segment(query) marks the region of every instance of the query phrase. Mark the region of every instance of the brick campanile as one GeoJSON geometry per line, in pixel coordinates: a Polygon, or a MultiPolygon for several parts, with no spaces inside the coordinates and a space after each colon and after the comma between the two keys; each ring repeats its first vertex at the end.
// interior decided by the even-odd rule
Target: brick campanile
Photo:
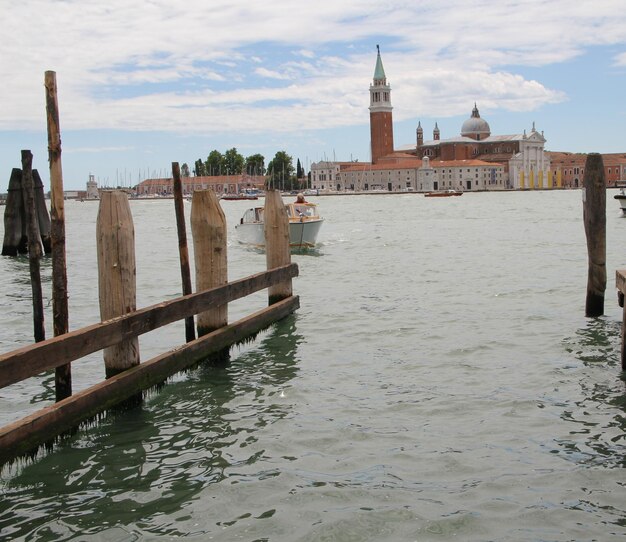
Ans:
{"type": "Polygon", "coordinates": [[[380,157],[390,154],[394,151],[393,138],[392,107],[390,98],[391,88],[387,83],[378,45],[377,46],[378,52],[373,82],[370,86],[370,126],[371,148],[371,158],[372,164],[376,163],[380,157]]]}

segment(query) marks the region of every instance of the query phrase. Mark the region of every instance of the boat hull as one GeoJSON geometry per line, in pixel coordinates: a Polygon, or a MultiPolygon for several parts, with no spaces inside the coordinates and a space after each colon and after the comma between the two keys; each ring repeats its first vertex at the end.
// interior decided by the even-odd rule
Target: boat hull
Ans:
{"type": "Polygon", "coordinates": [[[457,191],[443,191],[439,192],[432,192],[424,193],[425,197],[445,197],[460,196],[464,193],[463,192],[457,191]]]}
{"type": "MultiPolygon", "coordinates": [[[[290,243],[290,247],[295,248],[310,248],[315,246],[318,234],[323,223],[323,219],[317,220],[310,220],[302,222],[289,222],[290,243]]],[[[243,243],[261,247],[265,247],[265,235],[263,223],[244,223],[236,225],[238,240],[243,243]]]]}
{"type": "Polygon", "coordinates": [[[620,206],[623,214],[626,214],[626,194],[621,193],[616,195],[615,194],[614,198],[619,201],[620,206]]]}

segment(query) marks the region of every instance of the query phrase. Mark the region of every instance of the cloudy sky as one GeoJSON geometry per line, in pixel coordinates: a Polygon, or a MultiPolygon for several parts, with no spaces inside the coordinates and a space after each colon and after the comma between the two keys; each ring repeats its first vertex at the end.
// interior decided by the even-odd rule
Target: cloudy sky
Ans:
{"type": "Polygon", "coordinates": [[[494,134],[518,134],[535,126],[547,139],[547,150],[587,152],[626,152],[626,0],[384,0],[318,0],[311,2],[280,0],[188,0],[184,2],[161,0],[0,0],[3,28],[10,30],[0,42],[0,182],[0,191],[6,191],[11,168],[20,166],[20,149],[30,149],[46,186],[48,177],[44,71],[55,70],[57,78],[65,189],[83,188],[91,172],[102,185],[133,184],[146,177],[170,174],[172,161],[191,164],[214,149],[223,152],[235,146],[244,156],[261,152],[268,161],[281,149],[305,165],[324,159],[369,161],[369,89],[375,67],[376,44],[380,44],[384,67],[392,90],[395,147],[413,143],[418,120],[428,140],[437,121],[442,138],[457,136],[475,101],[494,134]]]}

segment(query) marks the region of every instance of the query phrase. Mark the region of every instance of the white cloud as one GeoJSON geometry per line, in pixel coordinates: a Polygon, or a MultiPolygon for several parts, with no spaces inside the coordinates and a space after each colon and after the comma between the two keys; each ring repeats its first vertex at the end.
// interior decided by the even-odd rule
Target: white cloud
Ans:
{"type": "Polygon", "coordinates": [[[622,67],[622,66],[626,66],[626,52],[625,52],[615,56],[614,61],[614,65],[622,67]]]}
{"type": "Polygon", "coordinates": [[[291,78],[284,73],[280,73],[276,71],[267,69],[268,68],[259,67],[254,70],[254,72],[261,77],[280,80],[287,80],[291,78]]]}
{"type": "MultiPolygon", "coordinates": [[[[43,74],[48,68],[57,71],[62,127],[66,129],[112,128],[131,130],[248,130],[262,127],[280,130],[351,125],[366,122],[367,88],[373,74],[376,41],[381,43],[385,68],[394,90],[394,118],[408,118],[425,113],[448,115],[464,113],[475,98],[495,109],[530,110],[565,99],[564,92],[520,75],[521,67],[555,65],[570,60],[596,45],[624,45],[626,41],[626,11],[621,0],[597,0],[592,3],[572,3],[567,0],[449,0],[413,2],[390,0],[383,4],[369,0],[328,1],[297,4],[287,0],[252,2],[240,0],[189,1],[183,5],[161,0],[91,2],[35,0],[21,0],[3,10],[4,27],[21,29],[0,42],[0,66],[4,81],[0,104],[0,130],[40,127],[44,122],[43,74]],[[372,43],[364,53],[363,42],[372,43]]],[[[615,56],[615,65],[626,66],[626,52],[615,56]]]]}
{"type": "Polygon", "coordinates": [[[309,59],[313,59],[316,56],[314,51],[308,50],[303,50],[305,49],[298,51],[298,53],[299,55],[309,59]]]}

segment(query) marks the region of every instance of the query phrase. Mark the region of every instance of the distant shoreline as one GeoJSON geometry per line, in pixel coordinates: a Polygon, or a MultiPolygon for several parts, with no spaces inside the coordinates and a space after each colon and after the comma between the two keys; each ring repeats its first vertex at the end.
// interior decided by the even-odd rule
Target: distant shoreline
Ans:
{"type": "MultiPolygon", "coordinates": [[[[309,197],[326,197],[349,196],[379,196],[402,195],[422,195],[428,193],[425,191],[406,191],[402,192],[396,191],[345,191],[341,192],[329,192],[306,195],[309,197]]],[[[465,191],[464,194],[479,193],[507,193],[530,192],[541,192],[560,191],[581,190],[581,187],[561,187],[559,188],[535,188],[491,190],[475,190],[465,191]]],[[[129,200],[134,201],[148,201],[171,200],[175,198],[172,194],[165,196],[143,196],[139,197],[133,196],[129,196],[129,200]]],[[[99,201],[99,198],[66,198],[66,200],[85,202],[99,201]]],[[[285,198],[294,197],[296,194],[288,193],[282,193],[281,196],[285,198]]],[[[189,199],[191,195],[185,195],[184,198],[189,199]]],[[[264,194],[259,194],[259,198],[263,198],[264,194]]],[[[0,205],[4,205],[5,201],[0,201],[0,205]]],[[[608,190],[616,187],[606,187],[608,190]]],[[[235,199],[231,201],[239,201],[235,199]]]]}

